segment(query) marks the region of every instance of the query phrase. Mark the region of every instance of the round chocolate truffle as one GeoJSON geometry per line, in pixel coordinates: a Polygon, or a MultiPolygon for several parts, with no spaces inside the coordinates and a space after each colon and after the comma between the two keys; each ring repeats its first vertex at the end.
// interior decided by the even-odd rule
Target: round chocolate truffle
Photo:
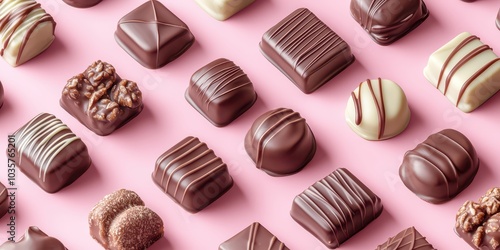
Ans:
{"type": "Polygon", "coordinates": [[[410,112],[405,94],[401,88],[393,81],[379,78],[374,80],[367,80],[363,82],[352,92],[347,104],[345,112],[345,118],[347,123],[356,134],[367,140],[382,140],[391,138],[401,133],[408,125],[410,118],[410,112]]]}
{"type": "Polygon", "coordinates": [[[299,113],[287,108],[279,108],[267,112],[256,119],[251,128],[246,135],[245,140],[245,149],[258,168],[273,176],[281,176],[293,174],[301,170],[314,156],[316,149],[316,142],[313,134],[305,119],[301,117],[299,113]]]}
{"type": "Polygon", "coordinates": [[[88,8],[96,5],[102,1],[103,0],[63,0],[65,3],[71,6],[78,8],[88,8]]]}
{"type": "Polygon", "coordinates": [[[4,99],[4,92],[3,87],[1,81],[0,84],[0,109],[3,105],[4,99]]]}

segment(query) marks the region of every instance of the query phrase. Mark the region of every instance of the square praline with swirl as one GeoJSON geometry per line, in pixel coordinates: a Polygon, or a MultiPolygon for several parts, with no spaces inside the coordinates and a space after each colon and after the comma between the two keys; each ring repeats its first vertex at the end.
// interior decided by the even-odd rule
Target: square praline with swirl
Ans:
{"type": "Polygon", "coordinates": [[[155,69],[159,68],[174,60],[184,53],[193,44],[195,39],[188,26],[160,2],[156,0],[149,0],[129,13],[119,20],[115,34],[115,40],[129,55],[146,68],[155,69]]]}

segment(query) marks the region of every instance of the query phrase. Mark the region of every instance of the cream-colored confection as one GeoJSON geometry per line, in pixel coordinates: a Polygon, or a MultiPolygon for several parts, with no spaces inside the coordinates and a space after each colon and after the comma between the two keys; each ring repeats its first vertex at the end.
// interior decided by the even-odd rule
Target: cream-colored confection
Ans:
{"type": "Polygon", "coordinates": [[[11,65],[15,67],[22,64],[36,56],[48,48],[55,38],[54,34],[55,24],[54,19],[41,8],[40,4],[33,0],[5,0],[0,2],[0,55],[11,65]]]}
{"type": "Polygon", "coordinates": [[[401,133],[407,126],[410,120],[410,112],[405,94],[401,88],[394,82],[390,80],[378,78],[378,79],[367,80],[361,83],[351,94],[348,100],[345,112],[345,116],[347,123],[355,133],[367,140],[382,140],[391,138],[401,133]]]}
{"type": "Polygon", "coordinates": [[[220,21],[226,20],[230,17],[243,9],[255,1],[256,0],[195,0],[198,5],[206,12],[211,16],[216,19],[220,21]]]}
{"type": "Polygon", "coordinates": [[[429,58],[428,63],[424,70],[424,74],[428,81],[442,93],[455,105],[464,112],[470,112],[474,110],[486,101],[500,89],[500,60],[488,45],[483,44],[478,37],[467,32],[463,32],[433,53],[429,58]]]}

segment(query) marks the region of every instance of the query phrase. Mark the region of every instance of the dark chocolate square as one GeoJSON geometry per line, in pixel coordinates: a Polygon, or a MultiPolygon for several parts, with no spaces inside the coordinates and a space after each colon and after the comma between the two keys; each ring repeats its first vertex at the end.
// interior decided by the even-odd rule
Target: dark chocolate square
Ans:
{"type": "Polygon", "coordinates": [[[336,248],[355,234],[360,231],[381,214],[383,207],[380,198],[378,197],[348,170],[344,168],[339,168],[324,178],[315,183],[295,198],[290,213],[292,218],[329,248],[336,248]]]}
{"type": "Polygon", "coordinates": [[[125,15],[118,23],[115,38],[118,44],[131,56],[138,62],[145,67],[153,69],[159,68],[174,60],[186,51],[194,43],[194,38],[187,25],[176,16],[160,2],[156,0],[150,0],[125,15]]]}
{"type": "Polygon", "coordinates": [[[231,238],[224,242],[219,246],[219,250],[240,250],[244,249],[263,250],[289,250],[289,248],[274,235],[258,222],[255,222],[231,238]]]}
{"type": "Polygon", "coordinates": [[[255,103],[257,96],[252,83],[248,77],[241,68],[228,59],[222,58],[211,62],[200,69],[193,74],[188,88],[185,95],[186,100],[201,114],[214,125],[219,127],[226,126],[250,108],[255,103]]]}
{"type": "Polygon", "coordinates": [[[435,248],[427,241],[425,237],[420,234],[414,227],[409,227],[400,232],[396,235],[390,238],[385,242],[377,247],[376,250],[435,250],[435,248]]]}
{"type": "Polygon", "coordinates": [[[157,160],[152,176],[153,181],[169,196],[186,210],[192,213],[198,212],[216,200],[225,193],[232,187],[233,181],[228,171],[227,165],[204,143],[195,137],[189,136],[178,143],[161,155],[157,160]]]}
{"type": "Polygon", "coordinates": [[[44,190],[49,193],[54,193],[71,184],[85,172],[89,167],[91,163],[87,148],[83,141],[78,137],[60,120],[51,114],[45,113],[41,113],[27,123],[14,133],[16,140],[16,151],[14,159],[18,168],[27,176],[44,190]]]}
{"type": "Polygon", "coordinates": [[[307,94],[313,92],[347,67],[354,61],[354,57],[348,44],[327,26],[310,11],[305,8],[300,8],[293,12],[266,32],[263,36],[260,45],[261,51],[265,57],[281,71],[302,91],[307,94]]]}

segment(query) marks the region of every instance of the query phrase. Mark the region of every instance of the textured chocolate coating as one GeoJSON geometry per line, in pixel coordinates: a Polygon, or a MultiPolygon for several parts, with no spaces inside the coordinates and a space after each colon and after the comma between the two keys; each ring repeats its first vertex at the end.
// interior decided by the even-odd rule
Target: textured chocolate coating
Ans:
{"type": "Polygon", "coordinates": [[[201,114],[214,125],[219,127],[226,126],[250,108],[255,103],[257,96],[252,83],[248,77],[241,69],[241,68],[228,59],[222,58],[214,61],[206,65],[197,71],[192,75],[190,83],[185,95],[186,100],[201,114]]]}
{"type": "Polygon", "coordinates": [[[3,105],[4,101],[4,91],[3,86],[0,80],[0,109],[3,105]]]}
{"type": "Polygon", "coordinates": [[[266,112],[257,118],[246,135],[244,143],[245,149],[249,156],[255,163],[257,168],[260,169],[273,176],[281,176],[293,174],[299,171],[311,161],[316,151],[316,143],[315,138],[305,119],[301,117],[299,113],[287,108],[279,108],[266,112]]]}
{"type": "Polygon", "coordinates": [[[167,194],[171,198],[189,212],[195,213],[201,210],[216,200],[229,190],[233,184],[233,180],[228,171],[227,165],[210,149],[196,137],[188,136],[161,155],[156,161],[155,168],[152,174],[152,178],[155,184],[167,194]]]}
{"type": "Polygon", "coordinates": [[[0,182],[0,218],[4,216],[8,211],[9,204],[8,195],[8,191],[4,185],[0,182]]]}
{"type": "Polygon", "coordinates": [[[283,73],[303,92],[307,94],[313,92],[347,67],[354,61],[354,57],[348,44],[306,8],[301,8],[296,10],[282,20],[270,29],[264,34],[260,43],[260,48],[263,55],[283,73]]]}
{"type": "Polygon", "coordinates": [[[140,250],[145,249],[162,237],[164,232],[163,221],[155,212],[144,206],[144,202],[135,192],[124,189],[119,190],[107,195],[93,207],[88,217],[90,231],[90,235],[106,249],[115,250],[140,250]]]}
{"type": "Polygon", "coordinates": [[[351,0],[350,9],[352,16],[371,37],[375,42],[381,45],[388,45],[392,43],[405,35],[422,23],[428,16],[429,12],[425,4],[422,0],[351,0]]]}
{"type": "Polygon", "coordinates": [[[297,196],[294,199],[290,213],[293,219],[318,239],[329,248],[336,248],[355,234],[361,230],[380,215],[383,209],[381,201],[377,196],[348,170],[344,168],[339,168],[314,184],[297,196]]]}
{"type": "Polygon", "coordinates": [[[441,203],[450,200],[466,188],[473,180],[479,168],[479,159],[473,146],[466,136],[455,130],[451,129],[446,129],[431,135],[423,142],[419,144],[413,149],[406,152],[401,167],[400,165],[399,174],[405,186],[422,199],[431,203],[441,203]]]}
{"type": "Polygon", "coordinates": [[[66,250],[68,249],[57,239],[49,236],[37,227],[31,225],[26,231],[24,235],[20,237],[18,241],[14,243],[15,242],[8,241],[0,245],[0,249],[5,250],[66,250]]]}
{"type": "Polygon", "coordinates": [[[102,1],[103,0],[63,0],[65,3],[71,6],[78,8],[88,8],[96,5],[102,1]]]}
{"type": "Polygon", "coordinates": [[[135,82],[120,78],[111,64],[98,60],[91,65],[82,73],[69,79],[62,92],[62,96],[60,100],[60,104],[64,109],[88,128],[95,133],[99,135],[107,135],[124,125],[139,114],[143,110],[142,93],[135,82]]]}
{"type": "Polygon", "coordinates": [[[279,239],[258,222],[255,222],[231,238],[224,242],[219,246],[219,250],[290,250],[279,239]]]}
{"type": "Polygon", "coordinates": [[[71,184],[85,172],[89,167],[91,163],[91,159],[86,146],[81,139],[74,134],[64,123],[53,115],[46,113],[41,113],[32,119],[14,133],[16,140],[16,153],[14,159],[18,167],[23,173],[44,190],[49,193],[54,193],[71,184]]]}
{"type": "Polygon", "coordinates": [[[454,229],[458,236],[464,239],[473,249],[488,250],[495,250],[500,249],[500,188],[495,187],[488,190],[477,202],[471,201],[466,201],[458,211],[456,215],[456,223],[454,229]]]}
{"type": "Polygon", "coordinates": [[[393,237],[391,237],[384,243],[378,246],[375,250],[435,250],[435,248],[427,241],[425,237],[420,234],[414,227],[410,227],[403,230],[393,237]]]}
{"type": "Polygon", "coordinates": [[[194,42],[194,37],[187,25],[176,16],[159,1],[155,0],[149,0],[129,13],[119,20],[115,34],[115,39],[120,46],[132,57],[144,67],[154,69],[159,68],[174,60],[184,53],[194,42]]]}

